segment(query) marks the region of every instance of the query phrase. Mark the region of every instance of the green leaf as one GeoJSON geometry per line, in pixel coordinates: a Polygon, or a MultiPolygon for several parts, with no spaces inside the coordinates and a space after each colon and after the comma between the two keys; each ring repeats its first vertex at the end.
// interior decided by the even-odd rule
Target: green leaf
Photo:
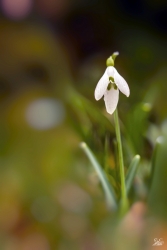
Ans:
{"type": "Polygon", "coordinates": [[[80,94],[74,89],[71,86],[68,92],[67,101],[70,106],[75,110],[78,116],[85,116],[88,120],[89,118],[89,122],[93,123],[100,124],[101,127],[105,128],[105,132],[107,129],[112,132],[114,131],[114,128],[111,123],[95,105],[89,100],[80,94]]]}
{"type": "Polygon", "coordinates": [[[148,205],[151,212],[152,213],[157,217],[163,219],[167,219],[167,201],[166,197],[167,183],[167,166],[166,168],[167,160],[167,137],[163,136],[161,136],[157,138],[156,144],[153,155],[152,162],[152,166],[151,181],[150,190],[148,196],[148,205]]]}
{"type": "Polygon", "coordinates": [[[128,169],[128,171],[126,177],[125,184],[126,182],[126,190],[127,194],[128,194],[132,185],[133,181],[134,178],[137,171],[137,169],[139,165],[140,160],[140,156],[138,155],[136,155],[132,160],[132,161],[128,169]]]}
{"type": "Polygon", "coordinates": [[[109,182],[105,174],[105,173],[92,152],[85,142],[82,142],[80,145],[83,150],[89,159],[98,175],[98,176],[100,180],[105,193],[106,198],[106,202],[108,206],[108,208],[113,209],[111,210],[116,210],[117,206],[115,195],[114,189],[113,188],[109,182]]]}
{"type": "Polygon", "coordinates": [[[126,126],[125,124],[128,140],[130,140],[131,144],[133,147],[134,152],[142,154],[144,153],[144,136],[146,132],[148,125],[148,119],[152,106],[150,103],[139,103],[129,111],[129,113],[127,117],[126,126]]]}

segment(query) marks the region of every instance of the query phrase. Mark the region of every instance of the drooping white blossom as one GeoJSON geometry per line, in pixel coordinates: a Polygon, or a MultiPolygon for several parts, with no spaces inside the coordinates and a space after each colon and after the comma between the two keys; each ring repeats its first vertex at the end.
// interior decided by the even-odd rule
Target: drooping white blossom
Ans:
{"type": "Polygon", "coordinates": [[[96,87],[95,92],[95,99],[98,100],[102,98],[104,95],[104,98],[106,109],[109,114],[112,114],[115,110],[117,106],[119,97],[119,90],[125,95],[126,95],[128,98],[130,94],[130,90],[128,85],[124,78],[121,76],[113,66],[108,66],[103,75],[99,81],[96,87]]]}

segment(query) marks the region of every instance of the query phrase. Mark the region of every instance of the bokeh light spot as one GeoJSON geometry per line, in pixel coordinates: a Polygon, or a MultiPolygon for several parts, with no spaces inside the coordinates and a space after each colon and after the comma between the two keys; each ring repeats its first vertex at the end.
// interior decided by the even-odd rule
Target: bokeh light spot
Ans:
{"type": "Polygon", "coordinates": [[[61,124],[64,120],[65,116],[65,110],[63,105],[61,101],[55,99],[49,98],[41,98],[39,99],[34,101],[27,107],[26,114],[26,119],[29,125],[34,128],[40,130],[45,130],[50,129],[56,126],[61,124]]]}
{"type": "Polygon", "coordinates": [[[2,9],[5,15],[10,18],[13,19],[21,19],[26,17],[30,12],[32,8],[32,0],[2,0],[1,5],[2,5],[2,9]]]}
{"type": "Polygon", "coordinates": [[[150,111],[152,107],[153,106],[149,103],[144,103],[142,107],[143,111],[147,112],[151,112],[150,111]]]}

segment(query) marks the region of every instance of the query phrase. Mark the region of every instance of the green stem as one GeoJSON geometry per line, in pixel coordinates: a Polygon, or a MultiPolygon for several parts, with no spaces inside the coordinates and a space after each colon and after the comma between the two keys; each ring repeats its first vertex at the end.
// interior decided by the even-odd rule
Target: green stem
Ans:
{"type": "Polygon", "coordinates": [[[118,115],[118,113],[117,108],[114,113],[114,117],[115,127],[117,142],[118,146],[118,150],[119,166],[120,171],[121,187],[121,205],[120,210],[121,208],[121,213],[125,213],[127,209],[128,205],[128,203],[126,191],[125,181],[124,164],[123,157],[122,146],[120,130],[119,120],[118,115]]]}

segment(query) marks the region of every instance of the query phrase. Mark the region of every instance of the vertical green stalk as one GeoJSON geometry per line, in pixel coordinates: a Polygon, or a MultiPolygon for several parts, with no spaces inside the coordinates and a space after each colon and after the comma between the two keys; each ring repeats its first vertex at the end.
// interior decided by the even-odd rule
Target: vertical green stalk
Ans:
{"type": "Polygon", "coordinates": [[[117,142],[118,146],[118,150],[119,166],[120,171],[121,187],[121,200],[120,209],[122,214],[126,212],[128,205],[128,203],[126,191],[125,181],[124,164],[123,158],[122,145],[121,139],[120,128],[118,114],[117,108],[114,113],[114,117],[115,127],[117,142]]]}

